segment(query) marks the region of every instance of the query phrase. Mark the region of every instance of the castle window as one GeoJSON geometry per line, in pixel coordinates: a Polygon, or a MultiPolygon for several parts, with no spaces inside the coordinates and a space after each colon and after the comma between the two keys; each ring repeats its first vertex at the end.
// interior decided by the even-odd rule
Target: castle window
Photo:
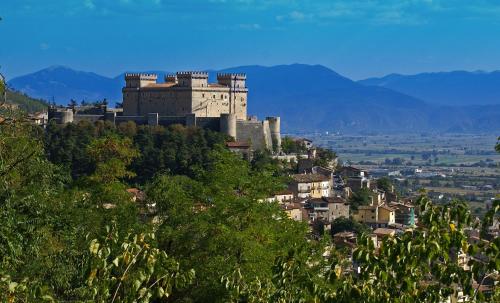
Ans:
{"type": "Polygon", "coordinates": [[[204,92],[203,94],[202,92],[202,98],[206,97],[205,96],[204,92]]]}
{"type": "Polygon", "coordinates": [[[223,93],[222,95],[221,93],[221,99],[225,98],[224,97],[223,93]]]}

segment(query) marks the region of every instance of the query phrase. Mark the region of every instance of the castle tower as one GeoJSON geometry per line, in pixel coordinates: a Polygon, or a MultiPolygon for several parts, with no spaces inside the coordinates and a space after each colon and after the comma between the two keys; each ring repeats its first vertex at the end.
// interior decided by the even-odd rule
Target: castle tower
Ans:
{"type": "Polygon", "coordinates": [[[220,132],[228,135],[232,137],[236,140],[237,138],[236,120],[236,115],[232,114],[221,114],[220,119],[220,132]]]}
{"type": "Polygon", "coordinates": [[[269,121],[269,127],[270,129],[273,146],[274,151],[279,152],[281,151],[281,144],[280,123],[280,117],[267,117],[266,120],[269,121]]]}
{"type": "Polygon", "coordinates": [[[228,87],[230,89],[229,94],[229,112],[235,114],[238,120],[246,120],[247,116],[247,98],[248,90],[246,86],[246,74],[240,74],[218,73],[217,78],[218,84],[228,87]]]}
{"type": "Polygon", "coordinates": [[[139,88],[144,87],[150,84],[155,84],[157,81],[157,75],[155,74],[151,74],[131,73],[127,73],[129,74],[125,74],[126,87],[129,88],[139,88]]]}
{"type": "Polygon", "coordinates": [[[172,74],[168,75],[165,75],[165,82],[168,83],[173,83],[177,84],[178,82],[177,76],[172,74]]]}
{"type": "Polygon", "coordinates": [[[178,85],[182,87],[208,87],[208,74],[207,72],[195,71],[188,71],[186,72],[177,72],[176,76],[178,85]]]}
{"type": "Polygon", "coordinates": [[[147,86],[151,85],[156,84],[157,80],[157,74],[152,74],[129,73],[125,74],[125,78],[126,86],[122,89],[123,95],[123,114],[127,116],[131,116],[141,112],[141,98],[140,89],[147,86]]]}

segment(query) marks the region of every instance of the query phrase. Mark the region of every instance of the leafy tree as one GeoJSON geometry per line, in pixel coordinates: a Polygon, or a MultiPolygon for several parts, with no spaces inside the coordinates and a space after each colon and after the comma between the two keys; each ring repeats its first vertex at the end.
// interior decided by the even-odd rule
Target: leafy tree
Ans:
{"type": "Polygon", "coordinates": [[[0,72],[0,105],[3,105],[3,103],[6,103],[6,90],[5,77],[0,72]]]}
{"type": "Polygon", "coordinates": [[[100,239],[93,239],[90,243],[89,250],[91,255],[90,270],[87,283],[91,290],[93,302],[147,302],[164,299],[171,297],[176,290],[183,287],[191,282],[194,276],[194,271],[180,272],[178,262],[156,247],[154,233],[128,235],[125,239],[121,239],[115,228],[107,228],[107,233],[100,239]]]}
{"type": "Polygon", "coordinates": [[[307,148],[306,147],[302,142],[298,141],[291,137],[285,136],[282,140],[281,147],[283,152],[287,154],[297,153],[298,154],[307,152],[307,148]]]}
{"type": "Polygon", "coordinates": [[[132,141],[128,138],[119,138],[116,136],[110,136],[92,140],[87,148],[87,152],[94,163],[95,171],[91,174],[90,179],[99,183],[106,183],[115,182],[125,178],[129,178],[135,176],[135,174],[127,169],[127,168],[138,155],[138,151],[133,146],[132,141]]]}
{"type": "Polygon", "coordinates": [[[147,194],[149,203],[157,205],[161,222],[158,231],[158,240],[162,249],[179,260],[185,268],[193,268],[196,273],[194,284],[182,297],[186,300],[201,301],[224,301],[229,294],[220,280],[221,276],[226,275],[238,269],[247,276],[254,277],[261,275],[270,276],[274,259],[292,247],[305,245],[306,226],[289,219],[276,204],[258,202],[267,196],[280,184],[271,173],[252,170],[249,163],[232,153],[222,148],[209,152],[210,166],[193,180],[184,176],[160,176],[148,187],[147,194]]]}
{"type": "Polygon", "coordinates": [[[333,168],[333,162],[337,157],[336,153],[329,149],[328,149],[317,147],[316,150],[316,157],[314,160],[314,165],[333,168]]]}
{"type": "MultiPolygon", "coordinates": [[[[330,248],[328,256],[321,260],[304,259],[292,251],[287,258],[277,258],[273,278],[248,280],[244,278],[227,276],[225,281],[233,302],[407,302],[440,302],[450,299],[454,301],[459,300],[459,294],[464,295],[467,302],[496,302],[500,297],[500,289],[494,286],[492,293],[483,293],[479,287],[489,278],[496,276],[500,267],[498,260],[500,239],[496,238],[489,242],[481,240],[476,244],[468,242],[465,230],[475,225],[465,203],[454,201],[450,204],[434,206],[427,197],[423,196],[418,200],[421,217],[421,227],[407,232],[383,239],[379,249],[375,249],[373,241],[363,234],[359,237],[356,248],[353,252],[353,263],[345,262],[346,256],[338,255],[334,248],[330,248]],[[471,270],[464,269],[459,257],[465,252],[471,257],[467,263],[471,270]],[[316,267],[310,264],[317,264],[325,270],[318,274],[316,267]],[[479,285],[474,287],[475,281],[479,285]]],[[[500,201],[496,201],[494,208],[489,212],[490,217],[499,216],[500,201]]],[[[491,223],[484,221],[483,229],[491,223]]]]}
{"type": "Polygon", "coordinates": [[[393,186],[392,182],[389,178],[385,177],[384,177],[377,179],[377,187],[387,193],[389,193],[393,192],[393,186]]]}
{"type": "Polygon", "coordinates": [[[359,206],[364,205],[370,205],[372,202],[373,197],[373,193],[370,189],[364,188],[354,191],[349,199],[350,205],[352,210],[357,210],[359,206]]]}
{"type": "Polygon", "coordinates": [[[342,232],[347,231],[354,232],[357,234],[367,233],[369,231],[368,227],[360,223],[359,223],[352,219],[341,217],[334,220],[331,225],[331,234],[333,235],[342,232]]]}

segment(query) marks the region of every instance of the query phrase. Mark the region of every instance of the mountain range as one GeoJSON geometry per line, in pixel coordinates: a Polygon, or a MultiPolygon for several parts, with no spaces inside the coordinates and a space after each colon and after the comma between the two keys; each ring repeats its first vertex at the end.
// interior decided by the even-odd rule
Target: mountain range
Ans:
{"type": "MultiPolygon", "coordinates": [[[[424,74],[410,76],[394,75],[357,81],[347,78],[326,67],[319,65],[292,64],[268,67],[260,66],[244,66],[208,72],[213,82],[217,72],[231,72],[246,73],[249,90],[249,114],[261,117],[277,115],[282,117],[282,129],[286,132],[318,131],[369,132],[500,132],[500,85],[495,84],[500,80],[500,72],[487,73],[471,72],[460,72],[424,74]]],[[[61,66],[55,66],[34,73],[12,79],[8,84],[13,88],[34,97],[65,104],[71,99],[92,101],[106,99],[112,103],[121,101],[121,89],[124,85],[123,74],[111,78],[88,72],[77,71],[61,66]]],[[[166,72],[157,72],[160,80],[166,72]]]]}
{"type": "Polygon", "coordinates": [[[460,71],[455,71],[451,72],[427,73],[412,75],[391,74],[380,78],[371,78],[357,82],[366,85],[383,87],[401,92],[436,104],[447,105],[471,105],[500,104],[500,71],[489,72],[478,71],[474,72],[460,71]]]}

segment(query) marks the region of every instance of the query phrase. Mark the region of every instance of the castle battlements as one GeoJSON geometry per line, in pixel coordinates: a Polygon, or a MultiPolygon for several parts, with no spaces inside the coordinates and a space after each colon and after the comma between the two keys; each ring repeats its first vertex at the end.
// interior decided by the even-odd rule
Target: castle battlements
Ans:
{"type": "Polygon", "coordinates": [[[128,80],[157,80],[157,75],[152,73],[151,74],[145,73],[126,73],[125,75],[125,79],[128,80]]]}
{"type": "Polygon", "coordinates": [[[208,72],[198,71],[181,71],[176,73],[177,77],[199,77],[208,78],[208,72]]]}
{"type": "Polygon", "coordinates": [[[225,79],[242,80],[246,80],[246,74],[242,73],[218,73],[217,75],[217,79],[225,79]]]}

